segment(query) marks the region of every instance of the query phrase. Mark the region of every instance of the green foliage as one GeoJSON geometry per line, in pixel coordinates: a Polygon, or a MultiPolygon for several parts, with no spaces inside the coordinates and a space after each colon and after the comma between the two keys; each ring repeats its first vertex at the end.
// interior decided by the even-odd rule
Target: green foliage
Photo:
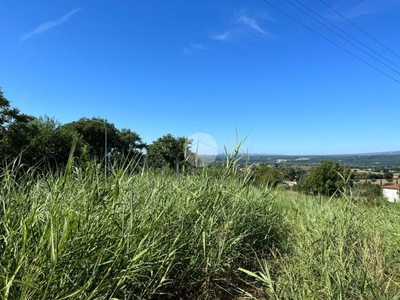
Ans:
{"type": "MultiPolygon", "coordinates": [[[[75,155],[82,164],[95,159],[100,160],[106,156],[113,163],[117,161],[129,163],[131,159],[138,160],[142,158],[141,150],[147,147],[138,134],[128,129],[118,130],[113,124],[98,118],[82,118],[77,121],[62,125],[54,119],[47,117],[36,118],[21,113],[18,109],[10,107],[10,103],[0,89],[0,142],[1,164],[6,165],[18,158],[19,162],[27,168],[35,166],[36,172],[54,171],[60,167],[65,166],[68,160],[71,147],[75,142],[75,155]]],[[[21,173],[25,171],[20,168],[21,173]]]]}
{"type": "Polygon", "coordinates": [[[276,187],[278,183],[282,182],[283,177],[278,168],[274,167],[266,166],[262,165],[257,167],[255,171],[253,176],[254,180],[254,184],[259,185],[266,185],[270,187],[276,187]]]}
{"type": "MultiPolygon", "coordinates": [[[[283,184],[283,181],[293,181],[297,182],[305,176],[306,172],[298,168],[290,166],[276,166],[258,165],[255,169],[253,173],[252,180],[253,178],[253,183],[259,186],[262,185],[267,185],[272,187],[276,187],[281,184],[283,184]]],[[[287,187],[286,185],[281,187],[287,187]]]]}
{"type": "MultiPolygon", "coordinates": [[[[54,170],[61,166],[65,166],[67,164],[71,148],[75,140],[79,144],[83,143],[79,139],[78,135],[74,132],[69,131],[62,127],[60,123],[54,119],[45,116],[45,117],[36,118],[30,122],[28,126],[31,130],[32,135],[29,138],[29,145],[23,155],[28,165],[33,167],[33,165],[40,166],[41,165],[52,170],[54,170]]],[[[82,149],[78,148],[76,150],[76,154],[80,155],[82,149]]]]}
{"type": "Polygon", "coordinates": [[[89,118],[82,118],[76,121],[63,125],[66,130],[77,132],[87,146],[87,150],[92,158],[96,158],[99,159],[105,156],[106,154],[111,156],[121,154],[130,154],[135,153],[145,147],[145,145],[138,134],[128,129],[122,129],[121,131],[116,128],[114,124],[110,123],[105,120],[97,118],[87,119],[89,118]],[[104,152],[107,145],[107,153],[104,152]]]}
{"type": "Polygon", "coordinates": [[[393,173],[389,171],[385,170],[383,174],[383,179],[392,180],[393,178],[393,173]]]}
{"type": "Polygon", "coordinates": [[[348,200],[328,202],[322,205],[317,204],[313,199],[304,197],[281,195],[280,199],[282,206],[286,206],[288,213],[287,218],[291,233],[288,239],[291,249],[287,254],[283,254],[278,251],[271,257],[260,260],[259,267],[255,269],[241,269],[249,282],[253,283],[254,291],[244,293],[251,299],[381,299],[400,299],[398,252],[400,241],[398,233],[400,229],[400,208],[396,206],[356,206],[348,200]]]}
{"type": "Polygon", "coordinates": [[[296,181],[298,178],[298,173],[299,169],[297,167],[297,169],[291,166],[284,166],[280,167],[280,168],[283,178],[283,180],[288,181],[296,181]]]}
{"type": "Polygon", "coordinates": [[[104,181],[103,173],[97,164],[88,164],[83,168],[75,166],[72,158],[61,175],[36,176],[33,169],[17,180],[12,169],[2,169],[2,187],[0,191],[0,224],[0,299],[206,299],[233,298],[237,287],[242,285],[238,267],[256,268],[256,256],[264,256],[274,247],[285,248],[286,230],[281,213],[274,208],[274,199],[268,190],[262,190],[249,186],[245,187],[234,178],[217,179],[219,176],[210,176],[205,168],[197,174],[181,176],[175,174],[157,173],[130,174],[117,168],[104,181]]]}
{"type": "Polygon", "coordinates": [[[130,160],[140,161],[142,157],[141,151],[146,147],[146,145],[138,134],[130,130],[125,128],[121,130],[117,129],[114,124],[110,123],[105,120],[97,118],[87,119],[89,118],[82,118],[76,121],[61,126],[63,130],[74,133],[79,137],[78,150],[76,156],[80,157],[80,161],[87,162],[95,159],[99,162],[106,154],[109,162],[119,164],[123,162],[129,163],[130,160]]]}
{"type": "Polygon", "coordinates": [[[30,115],[23,114],[16,108],[12,108],[10,105],[10,102],[5,98],[3,93],[1,89],[0,90],[0,138],[3,138],[4,133],[8,130],[14,125],[18,123],[26,123],[33,119],[30,115]]]}
{"type": "Polygon", "coordinates": [[[376,184],[373,184],[369,182],[365,182],[361,184],[360,184],[355,187],[355,190],[359,192],[359,196],[366,199],[368,201],[366,202],[371,202],[382,197],[383,195],[383,191],[382,187],[376,184]]]}
{"type": "Polygon", "coordinates": [[[158,168],[167,167],[178,172],[180,171],[183,165],[185,165],[185,154],[188,150],[189,152],[187,139],[184,137],[180,137],[176,138],[170,134],[168,134],[159,138],[150,145],[149,146],[147,152],[147,165],[152,168],[158,168]]]}
{"type": "Polygon", "coordinates": [[[1,164],[6,165],[12,163],[17,157],[19,162],[25,168],[20,168],[20,174],[30,167],[35,166],[36,172],[45,172],[49,170],[54,170],[59,166],[63,166],[67,163],[70,149],[74,140],[78,140],[76,134],[63,129],[59,123],[53,119],[47,117],[37,118],[20,113],[18,109],[10,107],[10,103],[4,96],[0,89],[0,151],[2,158],[1,164]]]}
{"type": "Polygon", "coordinates": [[[117,153],[122,153],[128,155],[136,154],[147,147],[147,145],[142,141],[141,137],[137,133],[130,130],[131,129],[123,128],[118,133],[119,137],[117,147],[112,149],[116,155],[117,151],[120,151],[117,153]]]}
{"type": "Polygon", "coordinates": [[[26,148],[29,143],[32,132],[28,125],[33,119],[33,117],[22,113],[16,108],[12,108],[9,101],[5,98],[3,93],[0,88],[0,152],[2,156],[1,159],[9,162],[19,155],[26,148]]]}
{"type": "Polygon", "coordinates": [[[335,162],[330,160],[327,160],[322,162],[317,166],[311,170],[308,176],[306,177],[299,183],[298,190],[308,194],[320,194],[330,196],[334,195],[338,192],[342,192],[346,189],[352,187],[352,180],[354,176],[350,169],[335,162]]]}
{"type": "Polygon", "coordinates": [[[374,179],[376,181],[378,179],[382,179],[383,177],[383,175],[381,174],[374,173],[371,173],[367,174],[365,178],[368,179],[372,179],[370,180],[374,179]]]}

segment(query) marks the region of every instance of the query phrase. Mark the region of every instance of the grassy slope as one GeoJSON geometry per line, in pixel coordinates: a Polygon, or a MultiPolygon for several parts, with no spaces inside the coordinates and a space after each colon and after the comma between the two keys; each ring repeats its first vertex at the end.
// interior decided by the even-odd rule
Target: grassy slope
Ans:
{"type": "Polygon", "coordinates": [[[314,199],[302,196],[280,194],[281,206],[287,210],[286,219],[291,232],[288,241],[291,249],[285,254],[281,255],[277,252],[275,259],[263,260],[257,272],[248,272],[259,283],[263,284],[263,288],[258,290],[256,295],[261,299],[400,299],[400,270],[399,261],[400,239],[400,208],[396,205],[383,204],[376,206],[355,205],[348,199],[332,200],[321,205],[314,199]]]}
{"type": "Polygon", "coordinates": [[[3,175],[3,186],[0,191],[1,216],[0,221],[0,280],[0,299],[110,299],[181,298],[188,299],[230,297],[240,283],[238,270],[240,266],[255,267],[255,255],[261,256],[284,235],[280,226],[282,217],[271,208],[269,193],[247,186],[234,179],[218,179],[205,173],[196,175],[180,176],[150,173],[127,176],[121,173],[109,177],[105,183],[102,172],[91,167],[86,170],[72,169],[72,174],[38,179],[28,174],[16,184],[12,173],[3,175]]]}
{"type": "Polygon", "coordinates": [[[181,176],[145,173],[129,176],[120,172],[104,180],[101,170],[91,166],[84,170],[72,168],[66,174],[38,178],[28,173],[17,181],[14,177],[15,172],[2,172],[0,195],[0,299],[161,299],[230,299],[238,296],[237,292],[240,287],[258,298],[296,299],[396,299],[400,293],[398,264],[400,211],[397,206],[356,206],[345,200],[327,202],[321,205],[315,200],[309,197],[279,193],[274,196],[268,191],[252,187],[222,173],[205,172],[195,175],[181,176]]]}

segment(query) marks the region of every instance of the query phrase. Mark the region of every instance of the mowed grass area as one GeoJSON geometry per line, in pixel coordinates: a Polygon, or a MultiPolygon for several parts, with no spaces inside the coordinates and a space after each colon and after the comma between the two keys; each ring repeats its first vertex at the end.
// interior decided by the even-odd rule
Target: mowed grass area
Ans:
{"type": "Polygon", "coordinates": [[[68,166],[66,171],[57,175],[37,176],[32,169],[17,179],[18,170],[10,169],[2,170],[0,194],[0,299],[243,299],[247,298],[270,299],[397,299],[400,294],[400,209],[396,206],[385,204],[369,206],[348,198],[327,200],[322,203],[310,197],[271,191],[267,188],[255,188],[245,178],[239,179],[234,173],[234,166],[230,165],[224,169],[205,169],[196,173],[183,175],[145,172],[130,174],[116,168],[106,179],[101,168],[94,164],[83,168],[68,166]]]}

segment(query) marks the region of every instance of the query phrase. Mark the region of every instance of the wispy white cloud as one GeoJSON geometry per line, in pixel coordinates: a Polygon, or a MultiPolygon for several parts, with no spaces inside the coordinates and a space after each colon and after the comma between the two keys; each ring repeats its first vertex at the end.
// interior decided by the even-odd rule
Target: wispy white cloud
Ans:
{"type": "Polygon", "coordinates": [[[237,21],[242,24],[249,27],[253,30],[263,35],[267,35],[267,32],[260,27],[257,23],[255,19],[251,18],[246,15],[243,15],[239,16],[237,21]]]}
{"type": "Polygon", "coordinates": [[[219,41],[229,41],[232,37],[232,31],[227,31],[221,34],[215,34],[210,37],[213,39],[219,41]]]}
{"type": "Polygon", "coordinates": [[[81,10],[79,8],[77,9],[72,10],[60,18],[56,20],[46,22],[42,24],[35,29],[31,31],[24,33],[21,38],[21,42],[23,42],[28,39],[33,37],[36,35],[43,33],[48,30],[59,25],[60,25],[65,22],[75,14],[81,10]]]}
{"type": "Polygon", "coordinates": [[[209,48],[206,45],[202,44],[193,44],[191,43],[189,44],[191,48],[199,50],[206,50],[209,48]]]}
{"type": "Polygon", "coordinates": [[[206,50],[210,49],[206,45],[198,43],[189,43],[188,46],[184,46],[183,49],[183,51],[187,54],[195,50],[206,50]]]}
{"type": "Polygon", "coordinates": [[[273,21],[271,17],[267,13],[258,11],[254,13],[249,12],[247,9],[244,9],[234,13],[233,20],[231,21],[233,24],[230,28],[222,33],[215,34],[210,36],[210,38],[218,41],[225,42],[234,42],[249,35],[251,33],[255,34],[260,37],[273,36],[261,26],[258,21],[260,19],[268,20],[269,21],[273,21]]]}

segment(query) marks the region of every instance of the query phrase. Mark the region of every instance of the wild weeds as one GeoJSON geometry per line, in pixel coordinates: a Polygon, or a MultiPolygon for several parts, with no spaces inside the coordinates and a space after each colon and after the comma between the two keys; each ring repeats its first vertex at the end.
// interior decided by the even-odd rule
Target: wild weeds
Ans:
{"type": "Polygon", "coordinates": [[[18,179],[13,178],[13,170],[4,170],[0,198],[1,211],[0,228],[0,299],[153,299],[160,298],[210,299],[229,294],[232,298],[240,281],[238,267],[254,267],[255,257],[269,251],[271,247],[278,245],[285,234],[281,215],[272,208],[273,197],[269,194],[252,187],[244,188],[242,183],[233,178],[222,176],[211,176],[205,171],[190,175],[139,173],[129,174],[123,170],[112,169],[106,179],[99,165],[91,164],[78,168],[71,161],[64,173],[39,177],[29,173],[18,179]]]}
{"type": "Polygon", "coordinates": [[[344,195],[345,199],[332,199],[322,205],[310,198],[295,196],[286,196],[281,198],[283,205],[289,207],[287,218],[291,226],[288,242],[290,246],[289,252],[282,256],[267,260],[262,260],[257,271],[246,269],[242,271],[249,276],[247,280],[255,279],[261,287],[251,294],[253,298],[264,299],[400,299],[400,293],[400,267],[398,260],[399,243],[400,213],[398,207],[382,206],[370,207],[355,205],[344,195]]]}
{"type": "Polygon", "coordinates": [[[398,257],[400,246],[400,210],[397,205],[366,206],[354,201],[354,194],[344,193],[342,199],[332,198],[321,203],[311,197],[272,191],[267,187],[253,187],[228,160],[225,168],[212,167],[183,174],[138,171],[135,165],[113,166],[105,178],[103,166],[95,163],[78,166],[71,159],[66,171],[38,176],[33,168],[20,173],[18,163],[11,164],[1,171],[0,186],[0,299],[225,299],[240,298],[240,290],[245,297],[263,299],[400,299],[400,270],[398,257]]]}

